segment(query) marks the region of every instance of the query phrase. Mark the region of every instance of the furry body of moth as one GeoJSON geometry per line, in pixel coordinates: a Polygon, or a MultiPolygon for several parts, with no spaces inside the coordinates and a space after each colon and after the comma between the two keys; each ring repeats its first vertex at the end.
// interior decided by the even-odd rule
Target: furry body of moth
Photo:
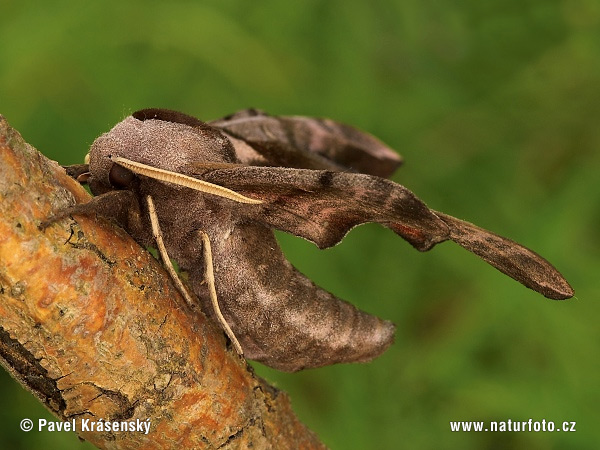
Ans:
{"type": "Polygon", "coordinates": [[[312,241],[322,249],[337,244],[353,226],[374,221],[393,230],[422,252],[445,240],[452,240],[524,285],[554,299],[570,298],[574,293],[564,278],[546,260],[520,245],[461,220],[432,210],[406,188],[386,179],[401,163],[400,156],[372,136],[332,120],[297,117],[273,117],[251,109],[207,124],[184,114],[156,108],[136,112],[95,141],[89,153],[89,166],[80,166],[71,173],[84,174],[95,197],[89,204],[76,205],[67,212],[113,216],[141,245],[154,246],[157,226],[150,224],[150,213],[160,225],[166,253],[162,255],[166,265],[171,256],[190,274],[190,283],[205,312],[219,321],[236,345],[237,339],[246,357],[281,370],[291,371],[343,362],[368,361],[381,354],[393,342],[394,324],[363,312],[313,284],[287,261],[279,248],[272,229],[282,230],[312,241]],[[198,186],[178,183],[176,179],[201,180],[198,186]],[[206,258],[212,258],[213,267],[208,272],[206,258]],[[151,213],[146,198],[154,200],[151,213]],[[161,178],[160,173],[171,173],[170,178],[161,178]]]}

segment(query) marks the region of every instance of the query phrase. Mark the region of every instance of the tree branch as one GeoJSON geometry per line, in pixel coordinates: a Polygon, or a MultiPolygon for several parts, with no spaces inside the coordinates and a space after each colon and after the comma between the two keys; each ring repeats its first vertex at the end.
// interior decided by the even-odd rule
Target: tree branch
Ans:
{"type": "Polygon", "coordinates": [[[102,448],[323,448],[317,437],[294,417],[287,396],[256,377],[249,366],[227,347],[222,331],[201,313],[189,311],[159,263],[121,230],[106,221],[79,216],[62,220],[41,233],[37,225],[61,209],[89,199],[88,193],[54,162],[47,159],[24,141],[0,115],[0,363],[53,413],[62,420],[76,420],[77,435],[102,448]],[[86,431],[83,426],[85,418],[97,422],[101,417],[105,421],[151,421],[150,432],[86,431]]]}

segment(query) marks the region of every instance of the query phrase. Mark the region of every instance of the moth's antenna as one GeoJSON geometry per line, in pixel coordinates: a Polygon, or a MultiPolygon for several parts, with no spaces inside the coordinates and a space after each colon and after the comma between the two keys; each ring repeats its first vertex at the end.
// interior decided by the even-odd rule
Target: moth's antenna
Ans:
{"type": "Polygon", "coordinates": [[[227,188],[185,175],[179,173],[157,168],[127,159],[120,157],[110,157],[112,161],[128,169],[137,174],[143,175],[157,180],[190,188],[201,192],[218,196],[241,203],[252,204],[264,203],[260,200],[249,198],[227,188]]]}

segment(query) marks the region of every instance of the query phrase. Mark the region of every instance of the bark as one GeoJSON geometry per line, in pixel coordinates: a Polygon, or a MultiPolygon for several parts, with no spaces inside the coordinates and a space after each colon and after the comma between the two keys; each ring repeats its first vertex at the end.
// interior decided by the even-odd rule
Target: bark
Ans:
{"type": "Polygon", "coordinates": [[[69,217],[40,232],[38,225],[60,209],[89,199],[87,192],[58,165],[36,151],[0,116],[0,361],[11,374],[61,420],[76,420],[78,436],[101,448],[127,449],[136,448],[323,448],[317,437],[294,416],[287,396],[254,375],[251,368],[227,345],[222,331],[201,313],[189,310],[159,263],[119,228],[104,220],[81,216],[69,217]],[[83,419],[98,420],[107,421],[150,421],[150,432],[84,431],[83,419]]]}

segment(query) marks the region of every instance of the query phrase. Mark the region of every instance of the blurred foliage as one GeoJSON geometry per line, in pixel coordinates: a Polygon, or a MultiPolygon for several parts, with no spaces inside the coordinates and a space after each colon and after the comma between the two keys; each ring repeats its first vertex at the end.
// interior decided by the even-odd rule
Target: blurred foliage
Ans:
{"type": "MultiPolygon", "coordinates": [[[[291,236],[280,236],[283,247],[294,263],[319,284],[368,311],[394,321],[398,327],[396,343],[384,356],[369,364],[336,366],[294,374],[278,373],[255,364],[259,373],[290,393],[297,413],[331,448],[340,449],[498,449],[592,449],[600,442],[599,348],[600,198],[600,3],[594,0],[506,0],[443,2],[409,0],[264,2],[238,0],[184,1],[24,2],[0,0],[0,111],[37,149],[64,164],[79,163],[93,139],[132,111],[146,106],[169,107],[209,120],[252,105],[275,114],[325,115],[366,129],[403,153],[406,163],[395,178],[436,209],[464,218],[530,246],[556,264],[574,286],[578,298],[564,302],[549,301],[522,287],[453,244],[441,245],[428,254],[419,254],[389,231],[370,224],[353,231],[340,246],[323,252],[291,236]],[[449,420],[529,420],[577,421],[577,433],[450,433],[449,420]]],[[[0,446],[15,449],[88,448],[71,433],[20,432],[19,420],[48,414],[3,371],[0,446]]]]}

